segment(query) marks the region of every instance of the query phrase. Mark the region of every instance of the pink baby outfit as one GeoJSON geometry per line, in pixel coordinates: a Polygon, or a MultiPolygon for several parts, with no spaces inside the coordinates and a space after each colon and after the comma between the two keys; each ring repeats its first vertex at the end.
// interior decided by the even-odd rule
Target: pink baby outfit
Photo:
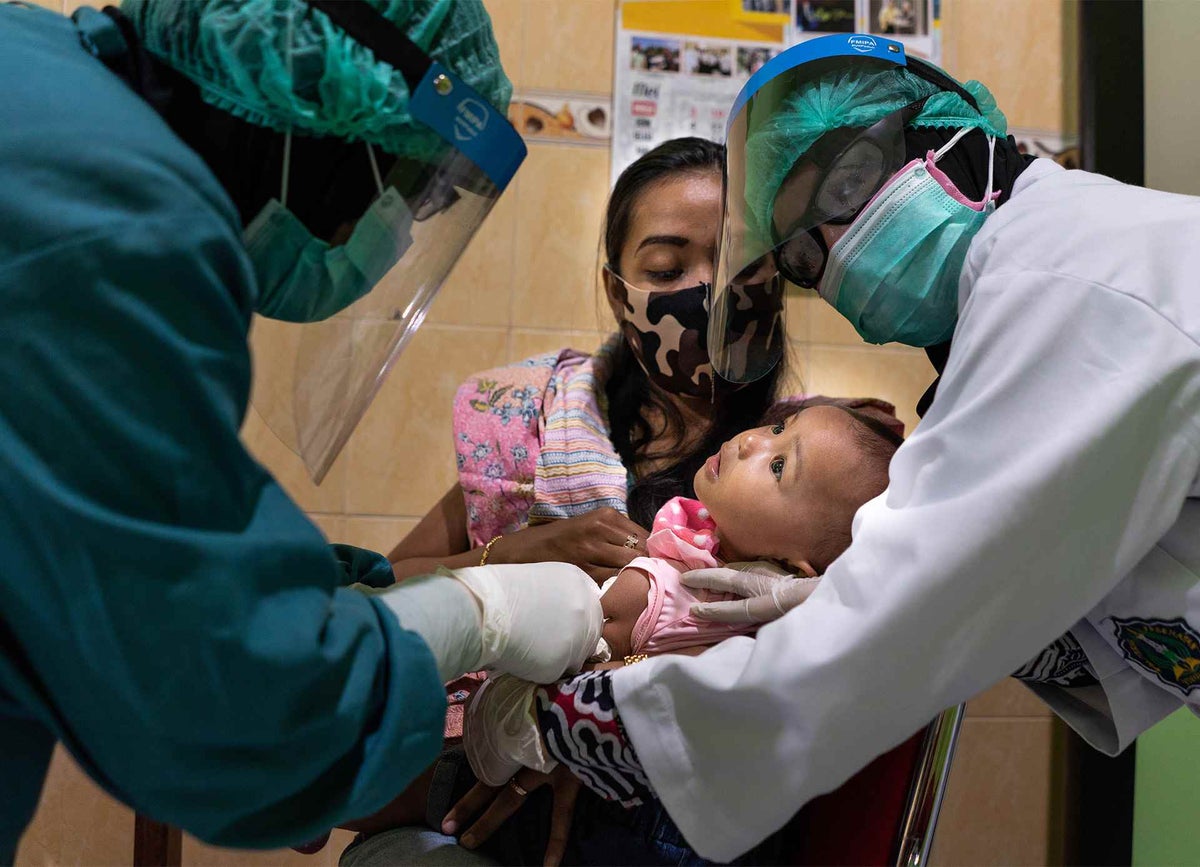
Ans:
{"type": "Polygon", "coordinates": [[[634,625],[631,637],[632,653],[656,653],[716,643],[731,636],[753,633],[758,626],[751,624],[726,624],[702,620],[689,613],[692,604],[735,599],[732,594],[690,589],[681,583],[681,575],[689,570],[723,565],[717,555],[718,542],[715,525],[701,501],[677,497],[665,504],[655,516],[652,532],[646,543],[649,556],[636,558],[626,568],[639,569],[649,576],[648,605],[634,625]]]}

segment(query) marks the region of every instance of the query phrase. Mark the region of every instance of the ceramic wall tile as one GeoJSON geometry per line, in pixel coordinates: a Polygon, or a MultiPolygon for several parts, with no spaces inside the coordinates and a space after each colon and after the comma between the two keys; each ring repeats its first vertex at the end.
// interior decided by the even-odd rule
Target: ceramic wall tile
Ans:
{"type": "Polygon", "coordinates": [[[436,503],[456,478],[451,419],[452,399],[459,385],[472,373],[507,362],[507,335],[504,329],[469,329],[430,325],[422,329],[399,359],[350,442],[343,460],[347,460],[346,513],[385,516],[420,516],[436,503]]]}
{"type": "Polygon", "coordinates": [[[612,0],[523,0],[524,34],[522,77],[523,86],[531,88],[611,93],[612,85],[616,3],[612,0]]]}
{"type": "Polygon", "coordinates": [[[510,356],[513,361],[521,360],[537,355],[553,352],[560,349],[569,348],[589,353],[593,352],[601,346],[610,334],[597,331],[567,331],[514,329],[511,334],[510,343],[510,356]]]}
{"type": "Polygon", "coordinates": [[[338,867],[340,855],[353,841],[356,836],[354,832],[336,829],[331,832],[330,840],[320,855],[324,857],[324,862],[320,863],[318,867],[338,867]]]}
{"type": "Polygon", "coordinates": [[[807,327],[807,341],[817,344],[827,344],[863,347],[867,346],[847,319],[815,293],[789,300],[788,319],[789,334],[793,334],[793,323],[796,323],[796,331],[802,327],[797,320],[803,319],[803,325],[807,327]]]}
{"type": "Polygon", "coordinates": [[[965,720],[936,832],[931,865],[1007,865],[1042,865],[1048,863],[1052,836],[1062,832],[1051,825],[1054,770],[1053,721],[1049,719],[1016,719],[994,720],[975,718],[965,720]]]}
{"type": "Polygon", "coordinates": [[[19,846],[16,863],[20,867],[39,865],[131,864],[133,850],[133,812],[113,799],[91,781],[60,746],[53,756],[37,811],[19,846]]]}
{"type": "Polygon", "coordinates": [[[804,375],[808,367],[809,343],[789,342],[786,347],[780,362],[784,368],[777,387],[777,393],[781,396],[792,396],[809,393],[813,393],[811,389],[806,387],[807,383],[804,375]]]}
{"type": "Polygon", "coordinates": [[[1063,128],[1063,3],[1049,0],[1006,0],[1003,4],[977,0],[945,0],[942,6],[943,63],[948,72],[960,80],[978,79],[990,89],[1011,126],[1057,131],[1063,128]]]}
{"type": "Polygon", "coordinates": [[[918,421],[915,410],[918,400],[935,378],[934,370],[922,351],[876,347],[861,348],[812,345],[808,348],[808,364],[800,371],[805,391],[831,396],[848,397],[877,397],[894,403],[898,417],[906,424],[906,432],[911,433],[918,421]]]}
{"type": "Polygon", "coordinates": [[[1063,103],[1061,128],[1065,136],[1078,136],[1080,132],[1079,121],[1080,97],[1080,59],[1079,4],[1085,0],[1062,0],[1062,36],[1061,41],[1062,95],[1063,103]]]}
{"type": "Polygon", "coordinates": [[[346,531],[345,517],[340,514],[314,513],[309,512],[308,516],[330,543],[344,542],[346,531]]]}
{"type": "MultiPolygon", "coordinates": [[[[787,328],[789,338],[794,341],[818,344],[871,348],[877,345],[866,343],[859,335],[852,324],[832,306],[813,291],[794,289],[789,294],[787,300],[787,328]]],[[[913,349],[899,343],[879,344],[879,348],[907,351],[913,349]]]]}
{"type": "Polygon", "coordinates": [[[967,702],[967,717],[1050,717],[1053,713],[1024,684],[1012,678],[1005,678],[967,702]]]}
{"type": "Polygon", "coordinates": [[[814,301],[819,302],[819,298],[814,291],[787,284],[785,299],[785,326],[788,339],[793,342],[806,343],[811,341],[811,324],[812,314],[810,308],[814,306],[814,301]]]}
{"type": "Polygon", "coordinates": [[[335,462],[320,486],[314,485],[300,458],[275,435],[252,405],[248,413],[241,432],[242,439],[248,449],[280,483],[288,494],[304,509],[328,513],[342,511],[344,507],[346,458],[344,454],[335,462]]]}
{"type": "Polygon", "coordinates": [[[511,314],[516,240],[520,231],[516,204],[522,171],[519,171],[513,182],[501,197],[441,288],[430,310],[427,322],[432,324],[477,325],[507,328],[511,314]]]}
{"type": "Polygon", "coordinates": [[[602,297],[597,274],[601,219],[608,192],[608,150],[533,144],[521,177],[517,207],[518,231],[514,274],[512,326],[518,328],[602,331],[610,327],[611,312],[602,297]]]}
{"type": "Polygon", "coordinates": [[[523,86],[523,69],[524,51],[523,30],[524,26],[522,5],[521,0],[487,0],[485,7],[491,19],[493,29],[500,52],[501,63],[506,74],[516,90],[523,86]]]}
{"type": "Polygon", "coordinates": [[[339,541],[387,555],[395,548],[397,544],[411,532],[419,522],[419,518],[388,518],[356,515],[345,518],[345,531],[339,541]]]}
{"type": "Polygon", "coordinates": [[[14,867],[59,867],[61,862],[56,853],[50,848],[42,844],[40,840],[34,838],[27,833],[21,840],[17,850],[14,867]]]}

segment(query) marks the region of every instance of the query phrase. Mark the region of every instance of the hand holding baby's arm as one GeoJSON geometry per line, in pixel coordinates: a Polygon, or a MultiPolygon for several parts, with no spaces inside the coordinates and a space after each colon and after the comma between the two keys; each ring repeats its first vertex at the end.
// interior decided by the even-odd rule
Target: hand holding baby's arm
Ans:
{"type": "Polygon", "coordinates": [[[712,621],[731,623],[765,623],[777,619],[807,600],[820,582],[820,577],[797,576],[772,563],[762,561],[750,563],[731,563],[723,567],[694,570],[683,574],[681,580],[684,585],[694,589],[731,593],[743,597],[737,600],[692,605],[691,611],[695,616],[712,621]]]}

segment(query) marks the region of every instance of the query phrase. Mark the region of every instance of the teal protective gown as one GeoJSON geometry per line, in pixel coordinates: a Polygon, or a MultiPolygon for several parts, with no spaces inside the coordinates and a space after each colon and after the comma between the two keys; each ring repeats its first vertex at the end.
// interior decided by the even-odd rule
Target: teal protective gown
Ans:
{"type": "Polygon", "coordinates": [[[72,21],[42,10],[0,5],[0,552],[0,863],[10,863],[20,833],[34,811],[53,743],[59,739],[96,780],[131,807],[221,845],[276,846],[304,840],[337,822],[376,811],[434,759],[440,747],[445,701],[432,654],[384,606],[344,585],[390,582],[390,568],[379,554],[331,547],[238,439],[251,385],[247,337],[256,291],[235,208],[206,166],[137,95],[82,48],[72,21]]]}

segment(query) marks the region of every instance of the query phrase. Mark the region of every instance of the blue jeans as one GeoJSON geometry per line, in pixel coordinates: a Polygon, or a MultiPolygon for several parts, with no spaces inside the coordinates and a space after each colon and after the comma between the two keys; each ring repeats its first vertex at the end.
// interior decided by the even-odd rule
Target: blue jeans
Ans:
{"type": "Polygon", "coordinates": [[[361,836],[341,854],[338,867],[393,867],[400,864],[409,867],[496,867],[497,863],[491,858],[458,846],[456,839],[426,828],[413,826],[394,829],[366,837],[361,836]]]}

